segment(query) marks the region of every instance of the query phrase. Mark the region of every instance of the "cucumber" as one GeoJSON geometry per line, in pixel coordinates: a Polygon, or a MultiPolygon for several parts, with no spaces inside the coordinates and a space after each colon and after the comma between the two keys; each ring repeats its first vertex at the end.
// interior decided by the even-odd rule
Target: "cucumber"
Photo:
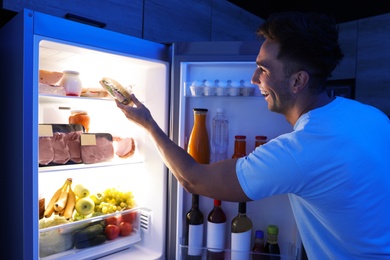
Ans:
{"type": "Polygon", "coordinates": [[[102,235],[98,235],[96,236],[86,240],[76,241],[75,244],[75,248],[80,249],[81,249],[98,245],[104,243],[106,240],[106,236],[102,235]]]}
{"type": "Polygon", "coordinates": [[[93,238],[103,233],[103,227],[102,225],[98,223],[99,224],[94,224],[90,226],[84,228],[75,232],[74,235],[74,239],[75,243],[93,238]]]}

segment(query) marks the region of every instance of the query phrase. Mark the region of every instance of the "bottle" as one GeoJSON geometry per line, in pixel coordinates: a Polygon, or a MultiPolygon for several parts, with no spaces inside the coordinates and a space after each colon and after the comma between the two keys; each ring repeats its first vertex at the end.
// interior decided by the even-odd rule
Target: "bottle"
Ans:
{"type": "Polygon", "coordinates": [[[215,162],[227,159],[227,152],[229,136],[228,137],[229,129],[229,123],[225,116],[224,110],[221,108],[217,108],[217,112],[216,116],[212,119],[212,129],[211,146],[212,150],[211,157],[211,162],[215,162]]]}
{"type": "Polygon", "coordinates": [[[204,218],[203,214],[199,207],[199,195],[193,193],[192,198],[192,205],[191,209],[187,212],[186,217],[186,230],[187,228],[186,245],[188,246],[187,259],[201,259],[202,251],[203,240],[204,218]]]}
{"type": "Polygon", "coordinates": [[[246,136],[244,135],[236,135],[235,138],[234,151],[234,155],[233,153],[232,158],[238,158],[246,156],[246,136]]]}
{"type": "MultiPolygon", "coordinates": [[[[202,108],[193,108],[194,120],[194,124],[190,136],[188,144],[187,151],[198,163],[207,164],[210,162],[210,145],[206,125],[206,118],[208,109],[202,108]]],[[[186,215],[186,245],[188,246],[187,259],[201,259],[203,242],[204,217],[203,214],[199,208],[199,195],[195,194],[192,194],[192,207],[186,215]]]]}
{"type": "Polygon", "coordinates": [[[190,136],[187,149],[187,152],[199,163],[207,164],[210,163],[210,144],[206,126],[206,118],[208,109],[200,108],[193,108],[194,118],[194,124],[190,136]]]}
{"type": "Polygon", "coordinates": [[[251,233],[253,225],[251,220],[246,214],[246,202],[239,202],[238,215],[234,217],[231,223],[231,260],[241,260],[250,259],[251,243],[251,233]]]}
{"type": "Polygon", "coordinates": [[[266,143],[267,139],[267,136],[255,136],[255,144],[254,148],[256,149],[257,147],[262,145],[266,143]]]}
{"type": "Polygon", "coordinates": [[[267,228],[267,241],[265,245],[265,253],[270,254],[272,254],[266,259],[275,260],[280,260],[280,250],[278,242],[278,227],[275,225],[269,225],[267,228]]]}
{"type": "Polygon", "coordinates": [[[226,227],[227,225],[226,216],[221,206],[221,200],[214,200],[214,206],[208,216],[207,223],[207,259],[212,260],[225,260],[224,253],[226,237],[226,227]]]}
{"type": "Polygon", "coordinates": [[[253,254],[252,256],[252,260],[259,260],[266,259],[266,256],[264,255],[265,251],[264,234],[265,233],[261,230],[256,230],[255,234],[254,243],[252,248],[252,252],[256,254],[253,254]]]}

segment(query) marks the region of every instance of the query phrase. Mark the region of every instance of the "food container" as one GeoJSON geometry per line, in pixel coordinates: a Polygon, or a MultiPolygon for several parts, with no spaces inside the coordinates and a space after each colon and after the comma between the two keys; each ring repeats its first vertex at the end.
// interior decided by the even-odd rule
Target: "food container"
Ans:
{"type": "MultiPolygon", "coordinates": [[[[39,221],[39,253],[40,259],[87,259],[95,259],[112,252],[121,250],[127,248],[141,240],[141,220],[140,215],[142,211],[139,207],[119,212],[86,218],[81,220],[68,221],[63,218],[53,214],[50,218],[44,218],[39,221]],[[119,233],[114,239],[110,239],[104,232],[108,224],[119,225],[123,221],[128,222],[131,226],[130,232],[123,234],[119,233]],[[100,225],[99,229],[96,233],[93,238],[84,240],[80,239],[80,232],[85,232],[86,228],[94,229],[95,225],[100,225]],[[98,240],[94,239],[99,236],[98,240]]],[[[146,217],[143,221],[149,221],[146,217]]]]}
{"type": "Polygon", "coordinates": [[[79,77],[79,71],[66,70],[64,72],[63,70],[63,75],[60,84],[64,89],[67,96],[80,96],[81,94],[82,89],[82,85],[81,81],[79,77]]]}
{"type": "Polygon", "coordinates": [[[189,88],[191,96],[202,96],[204,92],[204,83],[201,81],[196,81],[198,80],[191,82],[187,82],[185,83],[189,88]]]}
{"type": "Polygon", "coordinates": [[[220,80],[217,88],[216,91],[217,96],[226,96],[228,95],[228,91],[229,89],[226,81],[222,80],[220,80]]]}
{"type": "Polygon", "coordinates": [[[228,85],[229,89],[229,95],[232,96],[239,96],[241,94],[241,90],[240,83],[237,81],[230,81],[228,85]]]}
{"type": "Polygon", "coordinates": [[[69,117],[69,124],[79,124],[83,125],[84,128],[87,133],[89,132],[90,118],[87,112],[88,111],[80,110],[73,110],[72,109],[71,114],[69,117]]]}

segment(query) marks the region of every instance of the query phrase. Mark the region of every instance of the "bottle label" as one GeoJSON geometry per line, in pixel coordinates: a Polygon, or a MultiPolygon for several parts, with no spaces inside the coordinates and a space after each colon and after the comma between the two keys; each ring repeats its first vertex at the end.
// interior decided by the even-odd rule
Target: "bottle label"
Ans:
{"type": "Polygon", "coordinates": [[[248,231],[240,233],[231,233],[231,251],[232,249],[231,255],[231,259],[234,260],[241,260],[250,259],[250,255],[251,237],[251,230],[248,230],[248,231]]]}
{"type": "Polygon", "coordinates": [[[189,225],[188,244],[188,255],[200,255],[202,254],[203,234],[203,224],[199,225],[189,225]]]}
{"type": "Polygon", "coordinates": [[[207,227],[207,247],[209,251],[215,252],[219,252],[223,251],[225,247],[226,227],[226,222],[224,223],[213,223],[209,221],[208,220],[207,227]]]}

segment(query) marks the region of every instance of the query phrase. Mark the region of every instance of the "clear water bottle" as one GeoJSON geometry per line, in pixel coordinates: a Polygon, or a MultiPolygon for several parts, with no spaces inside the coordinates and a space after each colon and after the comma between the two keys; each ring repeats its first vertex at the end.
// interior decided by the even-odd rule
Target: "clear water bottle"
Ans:
{"type": "Polygon", "coordinates": [[[211,147],[212,151],[211,158],[211,162],[213,163],[218,161],[227,159],[227,152],[229,136],[229,123],[222,108],[217,108],[217,112],[216,116],[212,119],[212,128],[211,147]]]}

